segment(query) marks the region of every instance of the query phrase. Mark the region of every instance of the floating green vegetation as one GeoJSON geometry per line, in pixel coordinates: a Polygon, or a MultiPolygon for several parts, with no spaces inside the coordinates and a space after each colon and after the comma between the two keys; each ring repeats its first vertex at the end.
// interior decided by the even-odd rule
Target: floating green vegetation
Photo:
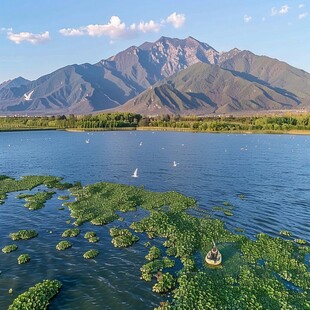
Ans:
{"type": "MultiPolygon", "coordinates": [[[[141,278],[147,281],[157,279],[152,290],[161,294],[172,290],[170,301],[162,302],[158,309],[201,309],[205,310],[222,309],[310,309],[309,295],[310,285],[310,276],[308,263],[310,248],[306,242],[298,243],[283,237],[274,238],[259,233],[254,241],[241,234],[235,234],[227,230],[222,221],[205,216],[198,218],[185,211],[189,208],[195,206],[195,201],[176,192],[168,193],[153,193],[137,187],[107,183],[98,183],[93,185],[82,187],[80,185],[70,188],[70,193],[76,197],[76,201],[68,203],[69,208],[77,226],[86,222],[90,222],[97,225],[105,225],[119,218],[118,212],[134,211],[137,207],[147,210],[145,217],[130,224],[130,228],[138,234],[144,234],[150,238],[155,240],[157,247],[151,247],[146,257],[149,261],[141,267],[141,278]],[[216,242],[223,256],[222,268],[211,269],[205,264],[201,264],[207,253],[213,246],[212,239],[216,242]],[[168,257],[160,257],[164,251],[168,257]]],[[[111,228],[112,243],[117,247],[126,247],[131,245],[139,239],[129,229],[111,228]]],[[[231,211],[230,205],[225,205],[216,211],[231,211]]],[[[144,246],[150,246],[150,242],[146,242],[144,246]]],[[[239,198],[243,200],[244,196],[240,194],[239,198]]]]}
{"type": "Polygon", "coordinates": [[[233,213],[229,210],[225,210],[224,213],[226,216],[233,216],[233,213]]]}
{"type": "Polygon", "coordinates": [[[85,233],[84,238],[87,239],[94,237],[96,237],[96,233],[93,231],[89,231],[85,233]]]}
{"type": "Polygon", "coordinates": [[[80,233],[80,229],[76,228],[72,228],[74,229],[69,229],[65,230],[62,234],[62,237],[75,237],[79,235],[80,233]]]}
{"type": "Polygon", "coordinates": [[[185,210],[195,204],[194,200],[176,192],[158,193],[147,191],[140,187],[129,186],[125,185],[101,182],[83,187],[74,187],[70,189],[71,194],[76,196],[76,201],[67,204],[71,212],[71,216],[76,219],[76,225],[80,225],[86,222],[90,222],[95,225],[105,225],[119,218],[115,211],[125,212],[135,211],[138,206],[144,209],[149,210],[161,209],[163,207],[168,207],[175,210],[185,210]]]}
{"type": "Polygon", "coordinates": [[[56,177],[58,178],[51,179],[44,181],[44,185],[50,188],[55,188],[59,190],[64,190],[69,189],[76,186],[80,186],[80,182],[72,184],[67,182],[61,183],[62,178],[56,177]]]}
{"type": "Polygon", "coordinates": [[[0,205],[4,204],[4,201],[2,200],[0,200],[0,205]]]}
{"type": "MultiPolygon", "coordinates": [[[[106,225],[107,224],[114,221],[115,220],[119,218],[119,217],[116,213],[112,213],[106,213],[102,215],[98,216],[95,218],[91,220],[91,224],[98,226],[106,225]]],[[[75,223],[78,225],[79,225],[84,222],[80,222],[78,219],[75,223]]]]}
{"type": "Polygon", "coordinates": [[[229,209],[233,209],[233,205],[226,201],[222,203],[224,204],[223,205],[229,208],[229,209]]]}
{"type": "Polygon", "coordinates": [[[17,250],[18,246],[14,244],[10,245],[8,245],[2,248],[2,252],[5,253],[9,253],[17,250]]]}
{"type": "Polygon", "coordinates": [[[58,196],[58,199],[61,200],[68,200],[70,197],[68,195],[64,195],[62,196],[58,196]]]}
{"type": "Polygon", "coordinates": [[[307,244],[307,241],[303,239],[294,239],[295,242],[299,244],[303,245],[307,244]]]}
{"type": "Polygon", "coordinates": [[[0,197],[5,197],[4,200],[6,198],[6,194],[11,192],[27,190],[30,190],[40,185],[42,185],[51,182],[57,182],[61,184],[60,182],[61,178],[57,178],[52,176],[25,176],[18,180],[8,177],[0,179],[0,197]]]}
{"type": "Polygon", "coordinates": [[[99,256],[99,251],[94,249],[90,249],[92,250],[89,250],[83,254],[83,257],[86,259],[92,259],[96,257],[98,254],[99,256]]]}
{"type": "Polygon", "coordinates": [[[212,209],[212,211],[224,211],[225,209],[223,207],[219,206],[214,206],[212,209]]]}
{"type": "Polygon", "coordinates": [[[30,261],[31,257],[29,254],[22,254],[17,258],[18,264],[24,264],[30,261]]]}
{"type": "Polygon", "coordinates": [[[96,236],[94,237],[92,237],[87,240],[92,243],[96,243],[100,241],[100,238],[96,236]]]}
{"type": "Polygon", "coordinates": [[[149,252],[145,257],[147,260],[152,261],[160,257],[161,253],[161,250],[158,248],[154,246],[152,246],[149,251],[149,252]]]}
{"type": "Polygon", "coordinates": [[[284,230],[282,230],[279,232],[280,234],[281,235],[289,237],[292,236],[292,233],[288,231],[284,230]]]}
{"type": "Polygon", "coordinates": [[[157,279],[157,283],[153,286],[152,290],[157,293],[166,293],[170,291],[175,287],[176,281],[174,277],[169,273],[163,273],[159,272],[156,277],[157,279]]]}
{"type": "Polygon", "coordinates": [[[30,194],[22,193],[18,195],[15,197],[18,199],[24,199],[33,195],[30,194]]]}
{"type": "Polygon", "coordinates": [[[170,268],[174,267],[175,263],[175,261],[166,257],[162,258],[164,259],[156,259],[152,261],[147,263],[140,268],[141,274],[141,279],[145,280],[146,281],[151,281],[152,278],[157,275],[158,272],[162,272],[164,268],[170,268]]]}
{"type": "Polygon", "coordinates": [[[72,245],[69,241],[65,240],[67,241],[61,241],[56,245],[56,249],[60,251],[62,251],[72,247],[72,245]]]}
{"type": "Polygon", "coordinates": [[[243,194],[238,194],[237,196],[241,199],[243,199],[241,200],[245,199],[245,195],[243,194]]]}
{"type": "Polygon", "coordinates": [[[43,191],[45,192],[39,192],[35,194],[29,195],[31,194],[21,194],[16,197],[19,198],[23,198],[28,202],[24,205],[30,210],[37,210],[43,208],[46,201],[52,198],[52,196],[56,193],[52,191],[46,191],[48,192],[43,191]]]}
{"type": "Polygon", "coordinates": [[[31,239],[37,236],[39,234],[34,230],[22,230],[12,233],[9,234],[10,238],[15,241],[16,240],[26,240],[31,239]]]}
{"type": "Polygon", "coordinates": [[[139,236],[138,238],[137,236],[132,234],[128,229],[124,229],[112,228],[110,230],[110,234],[113,238],[112,237],[112,242],[115,247],[120,247],[122,248],[131,246],[133,244],[139,240],[139,236]]]}
{"type": "Polygon", "coordinates": [[[11,178],[5,175],[0,175],[0,181],[7,179],[11,179],[11,178]]]}
{"type": "Polygon", "coordinates": [[[38,309],[43,310],[47,309],[50,300],[60,291],[62,284],[57,280],[45,280],[37,284],[33,287],[30,288],[25,292],[17,297],[9,307],[8,310],[38,309]]]}

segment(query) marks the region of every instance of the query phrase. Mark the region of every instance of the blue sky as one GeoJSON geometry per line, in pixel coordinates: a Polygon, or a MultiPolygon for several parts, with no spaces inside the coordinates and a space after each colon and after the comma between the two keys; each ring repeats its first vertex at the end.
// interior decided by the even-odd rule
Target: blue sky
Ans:
{"type": "Polygon", "coordinates": [[[132,45],[139,45],[146,41],[155,41],[161,36],[184,38],[191,36],[214,47],[217,51],[227,51],[235,47],[249,50],[259,55],[265,55],[285,61],[292,65],[310,72],[310,0],[292,1],[265,0],[261,1],[245,0],[156,0],[110,0],[1,0],[0,9],[0,82],[20,76],[33,80],[69,64],[94,63],[111,56],[132,45]]]}

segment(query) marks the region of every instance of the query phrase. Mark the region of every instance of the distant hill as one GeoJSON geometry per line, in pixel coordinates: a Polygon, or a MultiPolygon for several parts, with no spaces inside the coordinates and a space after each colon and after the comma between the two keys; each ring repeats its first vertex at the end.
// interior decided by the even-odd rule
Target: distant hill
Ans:
{"type": "Polygon", "coordinates": [[[166,113],[232,113],[236,111],[258,111],[256,110],[310,108],[310,74],[280,61],[264,56],[258,56],[248,51],[241,51],[235,48],[230,51],[220,53],[210,46],[191,37],[184,39],[162,37],[155,42],[146,42],[139,46],[133,46],[109,58],[94,64],[70,65],[43,76],[32,82],[20,77],[0,84],[0,114],[26,114],[30,115],[73,114],[86,114],[109,110],[128,110],[141,113],[157,114],[166,113]]]}

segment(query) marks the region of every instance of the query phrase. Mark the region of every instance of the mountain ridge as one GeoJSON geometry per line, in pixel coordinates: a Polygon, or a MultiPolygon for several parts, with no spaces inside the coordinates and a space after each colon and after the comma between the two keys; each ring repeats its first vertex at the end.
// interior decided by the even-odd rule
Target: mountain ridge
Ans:
{"type": "MultiPolygon", "coordinates": [[[[307,110],[310,106],[310,74],[303,70],[295,68],[284,62],[265,56],[258,56],[249,51],[244,51],[234,48],[227,52],[219,52],[211,46],[190,36],[184,39],[172,38],[162,36],[156,42],[145,42],[138,46],[132,46],[110,57],[93,64],[68,65],[43,76],[33,81],[29,81],[20,77],[0,84],[0,114],[7,115],[28,113],[40,115],[55,114],[87,114],[107,111],[111,109],[123,111],[125,109],[135,110],[139,106],[133,103],[153,96],[161,109],[152,109],[174,113],[196,113],[223,111],[229,113],[234,111],[269,110],[275,107],[281,109],[302,108],[307,110]],[[216,72],[217,79],[215,84],[210,83],[204,84],[205,89],[197,89],[197,95],[187,91],[181,78],[183,70],[189,70],[193,76],[192,81],[199,84],[196,73],[202,81],[211,78],[210,74],[216,72]],[[243,99],[238,97],[234,91],[225,84],[229,83],[243,85],[248,91],[243,94],[243,99]],[[189,69],[198,63],[204,68],[204,76],[197,68],[189,69]],[[255,88],[258,93],[263,92],[259,100],[251,93],[255,88]],[[176,103],[172,98],[178,98],[176,103]],[[172,79],[178,80],[176,84],[172,79]]],[[[146,110],[140,106],[138,110],[146,110]]]]}

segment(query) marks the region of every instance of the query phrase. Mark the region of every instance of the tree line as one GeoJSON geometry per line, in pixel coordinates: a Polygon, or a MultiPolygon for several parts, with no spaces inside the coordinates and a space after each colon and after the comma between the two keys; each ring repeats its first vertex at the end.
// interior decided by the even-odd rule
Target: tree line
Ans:
{"type": "Polygon", "coordinates": [[[72,114],[65,116],[66,115],[31,117],[4,117],[0,118],[0,129],[48,129],[48,128],[55,129],[107,129],[131,127],[136,127],[142,117],[141,115],[132,113],[103,113],[105,114],[76,116],[72,114]]]}
{"type": "Polygon", "coordinates": [[[117,128],[155,127],[159,128],[181,130],[205,131],[212,132],[268,131],[310,130],[310,114],[271,116],[259,116],[237,117],[232,116],[226,117],[210,117],[188,116],[171,115],[167,114],[154,117],[143,116],[139,114],[115,112],[117,113],[105,113],[94,115],[90,115],[76,116],[72,114],[68,115],[29,117],[0,117],[0,130],[29,129],[81,129],[90,130],[94,129],[101,130],[107,130],[117,128]]]}

